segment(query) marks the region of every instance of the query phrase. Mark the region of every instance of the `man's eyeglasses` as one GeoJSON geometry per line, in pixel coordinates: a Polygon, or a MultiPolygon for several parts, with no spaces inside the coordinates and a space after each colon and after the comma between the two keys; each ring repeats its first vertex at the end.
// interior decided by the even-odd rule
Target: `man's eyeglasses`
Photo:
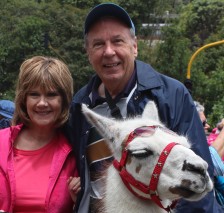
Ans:
{"type": "Polygon", "coordinates": [[[207,120],[206,120],[202,122],[203,126],[204,128],[207,123],[207,120]]]}

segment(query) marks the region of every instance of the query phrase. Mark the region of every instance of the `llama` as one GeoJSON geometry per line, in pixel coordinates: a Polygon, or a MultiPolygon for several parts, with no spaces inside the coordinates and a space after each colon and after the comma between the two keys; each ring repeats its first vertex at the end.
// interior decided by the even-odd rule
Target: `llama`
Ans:
{"type": "Polygon", "coordinates": [[[196,201],[201,199],[213,188],[213,184],[207,172],[208,165],[205,161],[194,153],[190,148],[190,144],[187,138],[179,135],[167,129],[160,121],[157,108],[154,102],[150,101],[146,106],[141,117],[137,117],[124,120],[116,120],[99,115],[89,109],[83,103],[82,110],[87,119],[99,132],[106,140],[114,156],[114,162],[105,170],[105,194],[100,203],[96,204],[97,208],[94,212],[102,213],[159,213],[170,212],[178,199],[183,198],[189,201],[196,201]]]}

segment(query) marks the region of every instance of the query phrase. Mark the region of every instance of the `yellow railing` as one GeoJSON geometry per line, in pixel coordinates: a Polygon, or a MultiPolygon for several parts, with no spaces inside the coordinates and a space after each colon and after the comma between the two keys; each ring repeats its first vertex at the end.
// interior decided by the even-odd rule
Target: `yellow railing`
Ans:
{"type": "Polygon", "coordinates": [[[209,47],[215,46],[221,44],[223,44],[224,42],[224,40],[220,40],[222,41],[219,41],[211,43],[208,44],[203,46],[196,51],[192,56],[188,64],[187,73],[187,79],[190,79],[191,71],[191,69],[192,63],[195,58],[198,54],[200,52],[205,49],[209,47]]]}

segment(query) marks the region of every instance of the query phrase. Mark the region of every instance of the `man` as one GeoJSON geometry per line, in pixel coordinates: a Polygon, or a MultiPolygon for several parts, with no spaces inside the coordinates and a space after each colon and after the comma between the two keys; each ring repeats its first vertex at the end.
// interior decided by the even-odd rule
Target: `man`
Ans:
{"type": "Polygon", "coordinates": [[[6,128],[11,126],[11,120],[13,116],[14,112],[14,108],[15,108],[14,104],[15,103],[9,100],[0,100],[0,129],[6,128]]]}
{"type": "Polygon", "coordinates": [[[199,116],[201,121],[206,135],[210,134],[209,133],[208,130],[210,129],[210,125],[207,123],[207,119],[205,115],[205,111],[204,113],[205,109],[204,106],[199,103],[198,101],[194,101],[194,103],[198,112],[199,116]]]}
{"type": "MultiPolygon", "coordinates": [[[[97,6],[87,15],[84,28],[85,40],[85,46],[89,61],[96,73],[87,85],[77,92],[73,100],[71,108],[70,134],[76,156],[78,161],[78,165],[82,188],[79,203],[76,207],[80,213],[84,213],[89,211],[88,206],[89,202],[95,199],[100,199],[102,196],[101,186],[102,180],[97,178],[97,173],[103,170],[104,160],[111,162],[111,154],[103,142],[103,140],[88,123],[81,112],[81,103],[85,103],[92,109],[100,114],[121,119],[131,116],[136,116],[141,114],[146,104],[150,100],[154,100],[157,105],[161,120],[171,129],[179,134],[186,134],[192,142],[192,149],[209,163],[209,174],[212,176],[213,172],[213,167],[207,144],[205,135],[196,109],[193,101],[187,89],[178,81],[156,72],[151,66],[140,61],[136,60],[138,52],[137,41],[135,35],[135,28],[131,19],[125,10],[119,6],[112,3],[105,3],[97,6]]],[[[214,200],[213,192],[210,192],[203,200],[191,203],[184,201],[179,201],[177,207],[177,212],[186,213],[209,213],[218,212],[214,200]]]]}

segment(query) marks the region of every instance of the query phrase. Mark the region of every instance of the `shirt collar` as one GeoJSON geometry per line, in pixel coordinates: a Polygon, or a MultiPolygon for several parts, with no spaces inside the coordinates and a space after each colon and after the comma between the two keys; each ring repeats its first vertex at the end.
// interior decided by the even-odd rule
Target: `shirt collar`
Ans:
{"type": "MultiPolygon", "coordinates": [[[[102,81],[101,80],[98,76],[94,79],[94,80],[91,94],[90,94],[92,102],[92,107],[103,103],[106,102],[106,98],[99,96],[98,89],[102,81]]],[[[136,83],[136,68],[135,68],[129,81],[128,82],[128,83],[122,92],[117,95],[115,99],[117,103],[121,98],[126,97],[127,97],[135,85],[136,83]]]]}

